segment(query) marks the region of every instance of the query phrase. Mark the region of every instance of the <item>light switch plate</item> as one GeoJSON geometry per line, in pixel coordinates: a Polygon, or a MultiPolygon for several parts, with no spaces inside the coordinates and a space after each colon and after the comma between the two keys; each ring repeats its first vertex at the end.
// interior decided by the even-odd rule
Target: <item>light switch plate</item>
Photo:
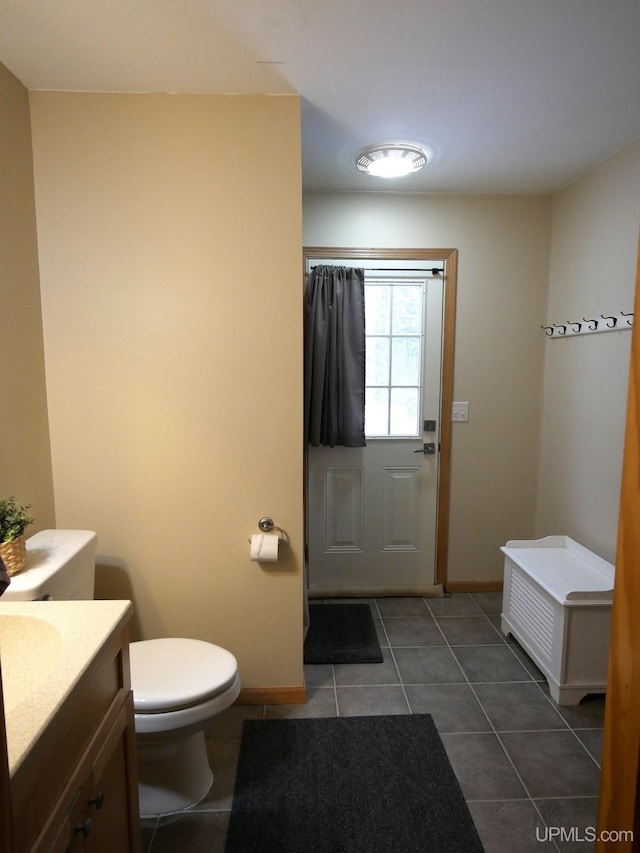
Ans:
{"type": "Polygon", "coordinates": [[[469,402],[453,402],[453,411],[452,418],[453,422],[468,422],[469,418],[469,402]]]}

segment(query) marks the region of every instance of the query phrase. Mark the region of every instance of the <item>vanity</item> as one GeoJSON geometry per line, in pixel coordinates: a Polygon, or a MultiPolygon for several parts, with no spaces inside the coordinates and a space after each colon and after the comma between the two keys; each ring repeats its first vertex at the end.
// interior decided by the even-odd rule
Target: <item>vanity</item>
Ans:
{"type": "Polygon", "coordinates": [[[0,853],[62,853],[66,851],[140,852],[140,841],[133,706],[129,672],[128,624],[133,608],[127,601],[65,601],[0,603],[0,663],[3,683],[5,746],[0,751],[2,760],[3,830],[0,839],[0,853]],[[12,841],[6,831],[8,817],[13,825],[12,841]],[[11,810],[7,810],[7,790],[10,794],[11,810]]]}

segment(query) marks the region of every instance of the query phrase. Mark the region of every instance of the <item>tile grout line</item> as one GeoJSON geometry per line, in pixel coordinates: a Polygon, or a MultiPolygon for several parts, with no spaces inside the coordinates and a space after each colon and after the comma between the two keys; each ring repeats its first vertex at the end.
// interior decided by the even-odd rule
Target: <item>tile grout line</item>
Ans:
{"type": "MultiPolygon", "coordinates": [[[[547,823],[544,819],[531,794],[528,787],[519,773],[500,736],[498,731],[489,717],[477,694],[471,682],[467,679],[468,685],[480,706],[488,721],[494,735],[504,754],[512,768],[536,814],[541,821],[543,826],[547,827],[547,823]]],[[[551,840],[557,851],[558,849],[555,840],[551,840]]],[[[483,613],[491,625],[495,628],[485,613],[483,613]]],[[[466,679],[466,673],[460,667],[465,677],[466,679]]],[[[502,803],[505,800],[495,800],[502,803]]],[[[455,654],[452,649],[452,654],[455,654]]]]}
{"type": "MultiPolygon", "coordinates": [[[[573,735],[594,762],[600,771],[600,765],[591,754],[590,752],[577,736],[576,731],[577,727],[571,726],[558,709],[559,706],[553,701],[552,697],[545,692],[541,685],[549,683],[543,673],[538,669],[543,678],[542,682],[532,675],[531,678],[543,695],[549,704],[563,721],[566,727],[573,735]]],[[[507,642],[505,637],[505,644],[510,649],[511,653],[521,666],[524,666],[518,657],[514,649],[514,644],[507,642]]],[[[516,641],[517,648],[519,648],[526,654],[526,650],[521,647],[516,641]]],[[[594,728],[598,731],[599,727],[592,727],[584,726],[585,729],[594,728]]],[[[538,668],[534,661],[531,662],[538,668]]]]}
{"type": "MultiPolygon", "coordinates": [[[[565,719],[559,711],[557,711],[558,715],[563,719],[568,729],[587,755],[595,764],[599,773],[601,768],[599,763],[595,759],[590,752],[577,735],[575,729],[565,719]]],[[[553,701],[550,695],[547,695],[542,687],[540,682],[536,682],[539,690],[552,707],[556,709],[553,701]]]]}
{"type": "Polygon", "coordinates": [[[336,678],[335,669],[335,665],[331,663],[332,678],[332,682],[336,715],[336,717],[340,717],[340,711],[338,699],[337,683],[336,678]]]}
{"type": "MultiPolygon", "coordinates": [[[[547,694],[541,685],[545,684],[548,685],[546,678],[541,682],[532,676],[532,680],[536,685],[549,704],[562,720],[567,728],[572,734],[591,760],[595,763],[596,767],[600,772],[600,765],[591,753],[578,737],[576,733],[576,727],[570,725],[558,709],[559,706],[555,703],[551,696],[547,694]]],[[[519,660],[518,656],[510,643],[506,643],[515,659],[519,660]]],[[[526,649],[521,650],[526,654],[526,649]]],[[[544,679],[544,673],[540,672],[544,679]]],[[[518,644],[519,649],[523,647],[518,644]]]]}
{"type": "MultiPolygon", "coordinates": [[[[465,680],[465,682],[471,691],[487,721],[491,731],[487,733],[493,734],[513,769],[516,776],[520,782],[528,800],[533,804],[532,799],[527,787],[519,774],[499,737],[498,733],[496,729],[488,715],[473,686],[455,655],[454,648],[449,642],[443,632],[444,639],[453,657],[465,680]]],[[[476,606],[479,607],[478,603],[471,597],[476,606]]],[[[435,619],[439,629],[440,627],[435,619]]]]}
{"type": "MultiPolygon", "coordinates": [[[[410,714],[414,713],[412,709],[410,701],[405,688],[405,683],[398,666],[391,641],[387,632],[382,613],[380,615],[382,626],[389,643],[390,653],[394,662],[400,685],[410,714]]],[[[436,626],[442,635],[446,645],[446,640],[424,597],[421,598],[425,608],[426,613],[436,626]]],[[[422,648],[425,646],[396,646],[396,648],[422,648]]],[[[442,647],[433,645],[432,648],[442,647]]],[[[403,618],[401,617],[387,617],[390,618],[403,618]]],[[[413,617],[416,618],[423,618],[421,617],[413,617]]],[[[377,599],[376,606],[377,608],[377,599]]]]}
{"type": "Polygon", "coordinates": [[[403,680],[396,659],[391,641],[386,628],[385,622],[379,607],[377,599],[374,599],[377,612],[380,619],[380,623],[388,644],[388,648],[395,668],[398,679],[409,713],[412,715],[413,713],[405,688],[403,680]]]}

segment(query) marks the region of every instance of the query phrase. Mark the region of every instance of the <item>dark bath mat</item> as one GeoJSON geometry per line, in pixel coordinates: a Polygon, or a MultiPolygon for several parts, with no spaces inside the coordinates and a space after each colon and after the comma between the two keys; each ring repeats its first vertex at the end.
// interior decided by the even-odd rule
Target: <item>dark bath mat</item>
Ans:
{"type": "Polygon", "coordinates": [[[226,853],[482,853],[483,848],[446,752],[430,715],[381,716],[268,720],[248,720],[244,722],[232,808],[228,828],[226,853]]]}
{"type": "Polygon", "coordinates": [[[384,660],[377,637],[373,618],[369,604],[363,603],[346,603],[344,604],[313,604],[309,605],[310,623],[304,646],[304,664],[380,663],[384,660]]]}

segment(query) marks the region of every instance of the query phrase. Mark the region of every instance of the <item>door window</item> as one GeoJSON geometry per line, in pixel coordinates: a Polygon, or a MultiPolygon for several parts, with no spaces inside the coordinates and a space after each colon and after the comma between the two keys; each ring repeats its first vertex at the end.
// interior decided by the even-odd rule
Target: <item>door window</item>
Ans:
{"type": "Polygon", "coordinates": [[[366,363],[365,433],[368,438],[417,437],[421,435],[420,428],[424,308],[424,282],[415,280],[394,281],[389,279],[365,278],[366,363]]]}

